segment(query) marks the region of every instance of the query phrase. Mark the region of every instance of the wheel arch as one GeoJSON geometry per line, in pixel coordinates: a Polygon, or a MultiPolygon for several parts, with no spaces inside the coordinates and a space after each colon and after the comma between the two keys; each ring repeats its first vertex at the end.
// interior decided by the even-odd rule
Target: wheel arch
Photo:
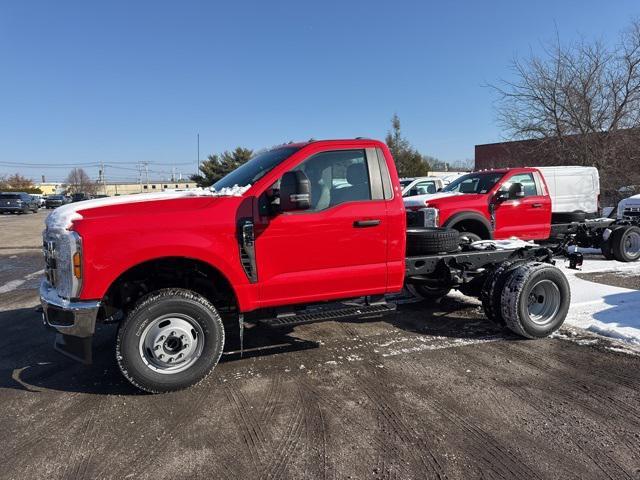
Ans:
{"type": "Polygon", "coordinates": [[[493,230],[489,221],[482,215],[476,212],[460,212],[453,215],[443,224],[443,227],[456,229],[460,231],[466,231],[478,234],[483,239],[493,239],[493,230]]]}
{"type": "Polygon", "coordinates": [[[130,266],[119,274],[109,285],[102,299],[104,320],[119,310],[125,313],[134,306],[139,299],[150,292],[165,288],[183,288],[195,291],[205,297],[217,308],[237,310],[240,305],[240,298],[233,284],[221,269],[201,259],[181,256],[165,256],[147,259],[130,266]]]}

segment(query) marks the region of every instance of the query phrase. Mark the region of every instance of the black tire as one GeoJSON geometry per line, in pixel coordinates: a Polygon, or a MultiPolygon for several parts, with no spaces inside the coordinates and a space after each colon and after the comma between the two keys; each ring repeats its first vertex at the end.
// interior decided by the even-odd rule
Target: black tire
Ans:
{"type": "Polygon", "coordinates": [[[420,283],[416,283],[411,285],[419,296],[426,300],[436,300],[441,298],[447,295],[451,291],[451,287],[445,286],[432,286],[425,284],[420,283]]]}
{"type": "Polygon", "coordinates": [[[640,227],[636,226],[623,226],[614,230],[609,238],[612,253],[614,258],[621,262],[632,262],[638,260],[640,257],[640,227]]]}
{"type": "Polygon", "coordinates": [[[520,260],[506,261],[498,265],[493,272],[488,275],[481,290],[480,297],[485,315],[489,320],[498,325],[504,326],[505,322],[502,316],[501,309],[501,297],[503,288],[511,273],[518,267],[527,261],[520,258],[520,260]]]}
{"type": "Polygon", "coordinates": [[[601,244],[601,251],[603,256],[608,260],[613,260],[614,258],[612,247],[612,243],[611,241],[613,233],[621,226],[615,226],[610,228],[611,232],[607,240],[603,240],[601,244]]]}
{"type": "Polygon", "coordinates": [[[482,237],[472,232],[460,231],[459,233],[460,243],[472,243],[474,242],[483,240],[482,237]]]}
{"type": "Polygon", "coordinates": [[[457,250],[459,243],[459,232],[455,230],[446,228],[412,228],[407,230],[407,255],[413,256],[437,253],[449,253],[457,250]]]}
{"type": "Polygon", "coordinates": [[[576,211],[574,212],[566,212],[552,213],[552,224],[559,224],[575,222],[582,222],[586,220],[587,216],[586,212],[580,211],[576,211]]]}
{"type": "Polygon", "coordinates": [[[547,337],[562,326],[568,312],[571,297],[569,284],[564,274],[554,266],[545,263],[533,262],[521,265],[511,272],[502,291],[501,300],[501,313],[507,327],[513,332],[523,337],[531,339],[547,337]]]}
{"type": "MultiPolygon", "coordinates": [[[[179,390],[192,386],[204,379],[216,365],[223,351],[225,335],[222,321],[216,309],[207,299],[196,293],[185,289],[163,289],[151,293],[142,298],[123,322],[119,325],[116,344],[116,358],[121,371],[127,380],[141,390],[152,393],[161,393],[179,390]],[[147,360],[143,358],[145,339],[154,323],[166,315],[186,318],[193,324],[191,336],[184,341],[195,344],[201,336],[202,348],[199,356],[192,358],[192,363],[182,371],[168,373],[167,369],[179,367],[179,364],[163,364],[167,367],[154,368],[147,359],[153,354],[150,348],[146,350],[147,360]],[[196,334],[196,328],[200,329],[202,335],[196,334]]],[[[183,321],[179,318],[170,318],[159,323],[161,325],[167,321],[183,321]]],[[[168,338],[162,347],[158,346],[161,353],[170,340],[168,338]]],[[[169,330],[174,328],[169,324],[169,330]]]]}

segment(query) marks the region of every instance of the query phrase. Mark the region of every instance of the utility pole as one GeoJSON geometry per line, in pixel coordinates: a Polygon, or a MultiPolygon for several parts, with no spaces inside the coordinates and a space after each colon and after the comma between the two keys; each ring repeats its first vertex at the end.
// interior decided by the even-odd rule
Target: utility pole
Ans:
{"type": "Polygon", "coordinates": [[[144,161],[143,164],[144,165],[146,182],[147,190],[149,189],[149,184],[148,165],[149,161],[144,161]]]}
{"type": "Polygon", "coordinates": [[[199,132],[197,135],[197,158],[198,174],[200,171],[200,159],[199,142],[199,132]]]}

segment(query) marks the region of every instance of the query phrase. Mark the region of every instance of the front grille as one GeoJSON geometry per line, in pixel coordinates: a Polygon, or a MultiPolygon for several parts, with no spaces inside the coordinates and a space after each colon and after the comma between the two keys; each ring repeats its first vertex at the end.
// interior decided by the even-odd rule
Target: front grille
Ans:
{"type": "Polygon", "coordinates": [[[635,218],[640,217],[640,207],[626,207],[623,212],[623,216],[635,218]]]}
{"type": "Polygon", "coordinates": [[[46,237],[43,241],[43,248],[45,267],[45,276],[48,282],[55,288],[57,283],[56,268],[57,268],[56,261],[55,242],[52,240],[47,240],[46,237]]]}

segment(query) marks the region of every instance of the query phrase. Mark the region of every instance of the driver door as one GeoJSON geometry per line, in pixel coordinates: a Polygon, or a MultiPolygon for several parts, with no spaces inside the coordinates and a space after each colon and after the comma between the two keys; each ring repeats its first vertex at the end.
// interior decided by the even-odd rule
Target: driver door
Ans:
{"type": "Polygon", "coordinates": [[[259,276],[258,287],[261,307],[310,302],[360,296],[385,292],[387,281],[387,225],[386,202],[383,198],[372,198],[371,175],[379,175],[379,170],[372,169],[373,159],[369,160],[368,149],[325,151],[311,155],[295,168],[302,170],[311,182],[311,207],[307,210],[280,213],[271,217],[256,237],[256,254],[259,276]]]}
{"type": "Polygon", "coordinates": [[[535,240],[548,238],[550,232],[551,210],[551,201],[548,195],[544,194],[544,187],[540,179],[532,172],[513,175],[505,180],[500,187],[499,191],[507,191],[512,183],[522,183],[524,197],[516,199],[507,199],[495,205],[495,217],[494,238],[501,239],[515,237],[525,240],[535,240]]]}

